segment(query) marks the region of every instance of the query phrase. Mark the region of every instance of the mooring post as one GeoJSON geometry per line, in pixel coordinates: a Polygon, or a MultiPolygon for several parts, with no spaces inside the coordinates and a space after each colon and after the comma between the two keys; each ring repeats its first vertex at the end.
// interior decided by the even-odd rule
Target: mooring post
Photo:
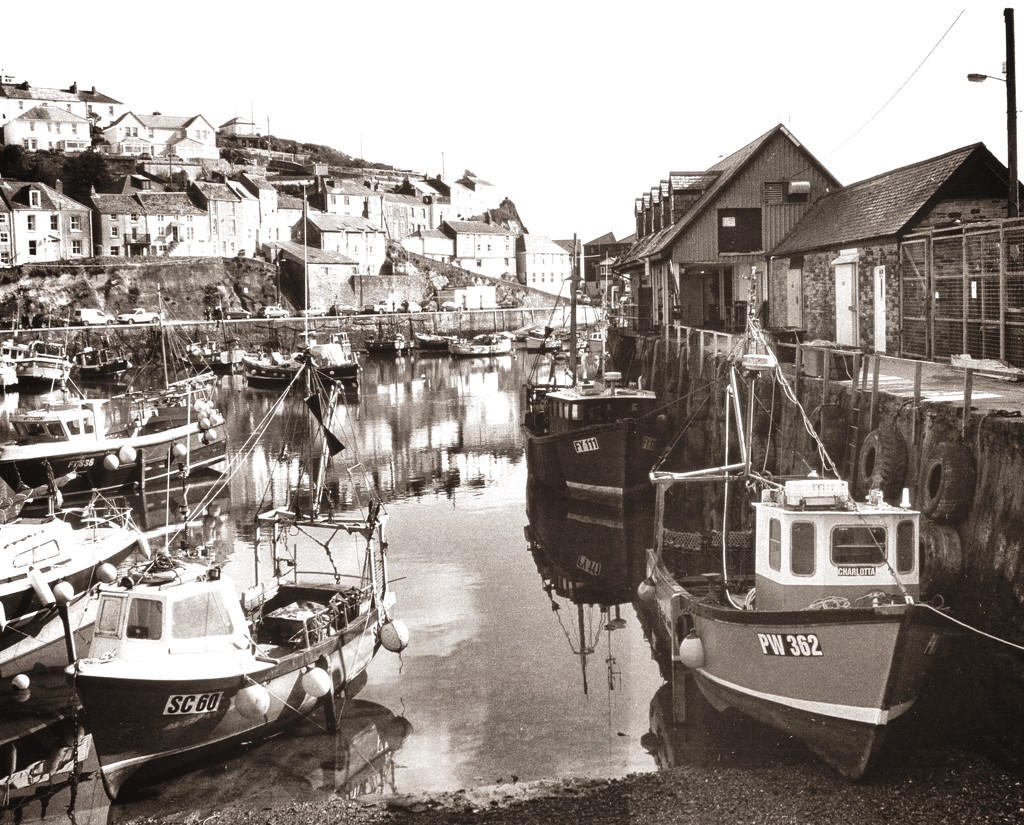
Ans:
{"type": "Polygon", "coordinates": [[[970,416],[973,384],[973,370],[965,369],[964,390],[963,407],[960,436],[962,440],[966,435],[967,427],[970,416]]]}
{"type": "Polygon", "coordinates": [[[912,441],[916,446],[918,443],[918,420],[920,408],[921,396],[921,390],[923,363],[916,360],[915,365],[914,384],[912,418],[912,441]]]}

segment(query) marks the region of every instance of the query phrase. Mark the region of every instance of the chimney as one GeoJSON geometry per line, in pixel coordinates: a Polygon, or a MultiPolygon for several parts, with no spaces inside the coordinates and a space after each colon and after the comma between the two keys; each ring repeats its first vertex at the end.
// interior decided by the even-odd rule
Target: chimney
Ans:
{"type": "Polygon", "coordinates": [[[62,180],[58,178],[55,182],[54,188],[58,194],[63,195],[63,184],[62,180]]]}
{"type": "Polygon", "coordinates": [[[94,86],[92,86],[91,93],[93,95],[97,94],[96,93],[96,87],[94,86]]]}
{"type": "Polygon", "coordinates": [[[78,93],[78,89],[77,82],[73,82],[69,90],[72,94],[76,94],[78,93]]]}

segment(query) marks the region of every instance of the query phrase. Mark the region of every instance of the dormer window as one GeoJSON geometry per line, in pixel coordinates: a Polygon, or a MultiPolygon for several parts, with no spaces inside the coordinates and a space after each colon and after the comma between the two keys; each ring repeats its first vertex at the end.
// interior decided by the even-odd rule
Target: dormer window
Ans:
{"type": "Polygon", "coordinates": [[[40,191],[36,190],[30,190],[29,195],[29,203],[30,207],[35,208],[39,208],[41,205],[41,195],[40,191]]]}

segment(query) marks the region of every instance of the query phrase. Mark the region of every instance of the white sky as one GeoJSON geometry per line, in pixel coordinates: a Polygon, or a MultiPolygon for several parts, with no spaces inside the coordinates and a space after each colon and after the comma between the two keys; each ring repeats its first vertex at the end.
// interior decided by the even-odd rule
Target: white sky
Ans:
{"type": "MultiPolygon", "coordinates": [[[[1001,76],[1006,47],[1003,9],[1017,3],[986,0],[863,0],[853,3],[785,0],[580,2],[521,0],[504,4],[462,0],[398,0],[249,4],[183,0],[170,4],[133,4],[113,13],[59,0],[46,6],[53,23],[41,21],[39,7],[19,2],[4,10],[0,71],[40,87],[94,86],[138,112],[204,116],[216,127],[236,115],[253,117],[259,129],[281,137],[324,144],[353,155],[427,173],[457,178],[468,167],[514,201],[531,233],[588,241],[610,230],[618,239],[633,231],[633,201],[673,170],[704,169],[781,122],[844,184],[979,141],[1006,162],[1006,85],[1002,82],[968,83],[968,71],[1001,76]]],[[[1024,39],[1024,10],[1015,9],[1016,37],[1024,39]]]]}

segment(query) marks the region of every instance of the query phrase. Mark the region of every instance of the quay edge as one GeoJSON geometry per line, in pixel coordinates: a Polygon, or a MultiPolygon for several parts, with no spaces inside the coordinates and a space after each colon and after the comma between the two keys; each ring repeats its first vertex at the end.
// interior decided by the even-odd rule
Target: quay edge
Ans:
{"type": "MultiPolygon", "coordinates": [[[[889,501],[909,489],[910,506],[923,511],[921,534],[922,591],[941,596],[953,616],[985,634],[1019,645],[1024,643],[1024,384],[965,376],[946,365],[925,363],[945,392],[926,394],[892,390],[890,382],[874,383],[870,355],[793,345],[776,349],[788,379],[826,445],[829,456],[859,498],[867,494],[866,471],[884,484],[889,501]],[[970,412],[964,416],[963,389],[974,386],[970,412]]],[[[664,468],[682,470],[722,463],[724,415],[720,386],[731,343],[727,336],[681,327],[668,336],[613,329],[609,335],[609,355],[626,380],[657,391],[671,434],[680,436],[664,468]]],[[[983,749],[1014,768],[1024,767],[1024,732],[1018,723],[1024,708],[1024,652],[952,625],[939,670],[941,674],[918,705],[962,745],[983,749]]],[[[776,474],[802,474],[822,468],[804,463],[813,443],[795,407],[777,396],[758,394],[753,425],[754,459],[776,474]]],[[[685,499],[675,501],[676,516],[710,529],[721,526],[721,495],[715,485],[690,485],[685,499]]],[[[912,376],[920,362],[886,359],[912,376]]]]}

